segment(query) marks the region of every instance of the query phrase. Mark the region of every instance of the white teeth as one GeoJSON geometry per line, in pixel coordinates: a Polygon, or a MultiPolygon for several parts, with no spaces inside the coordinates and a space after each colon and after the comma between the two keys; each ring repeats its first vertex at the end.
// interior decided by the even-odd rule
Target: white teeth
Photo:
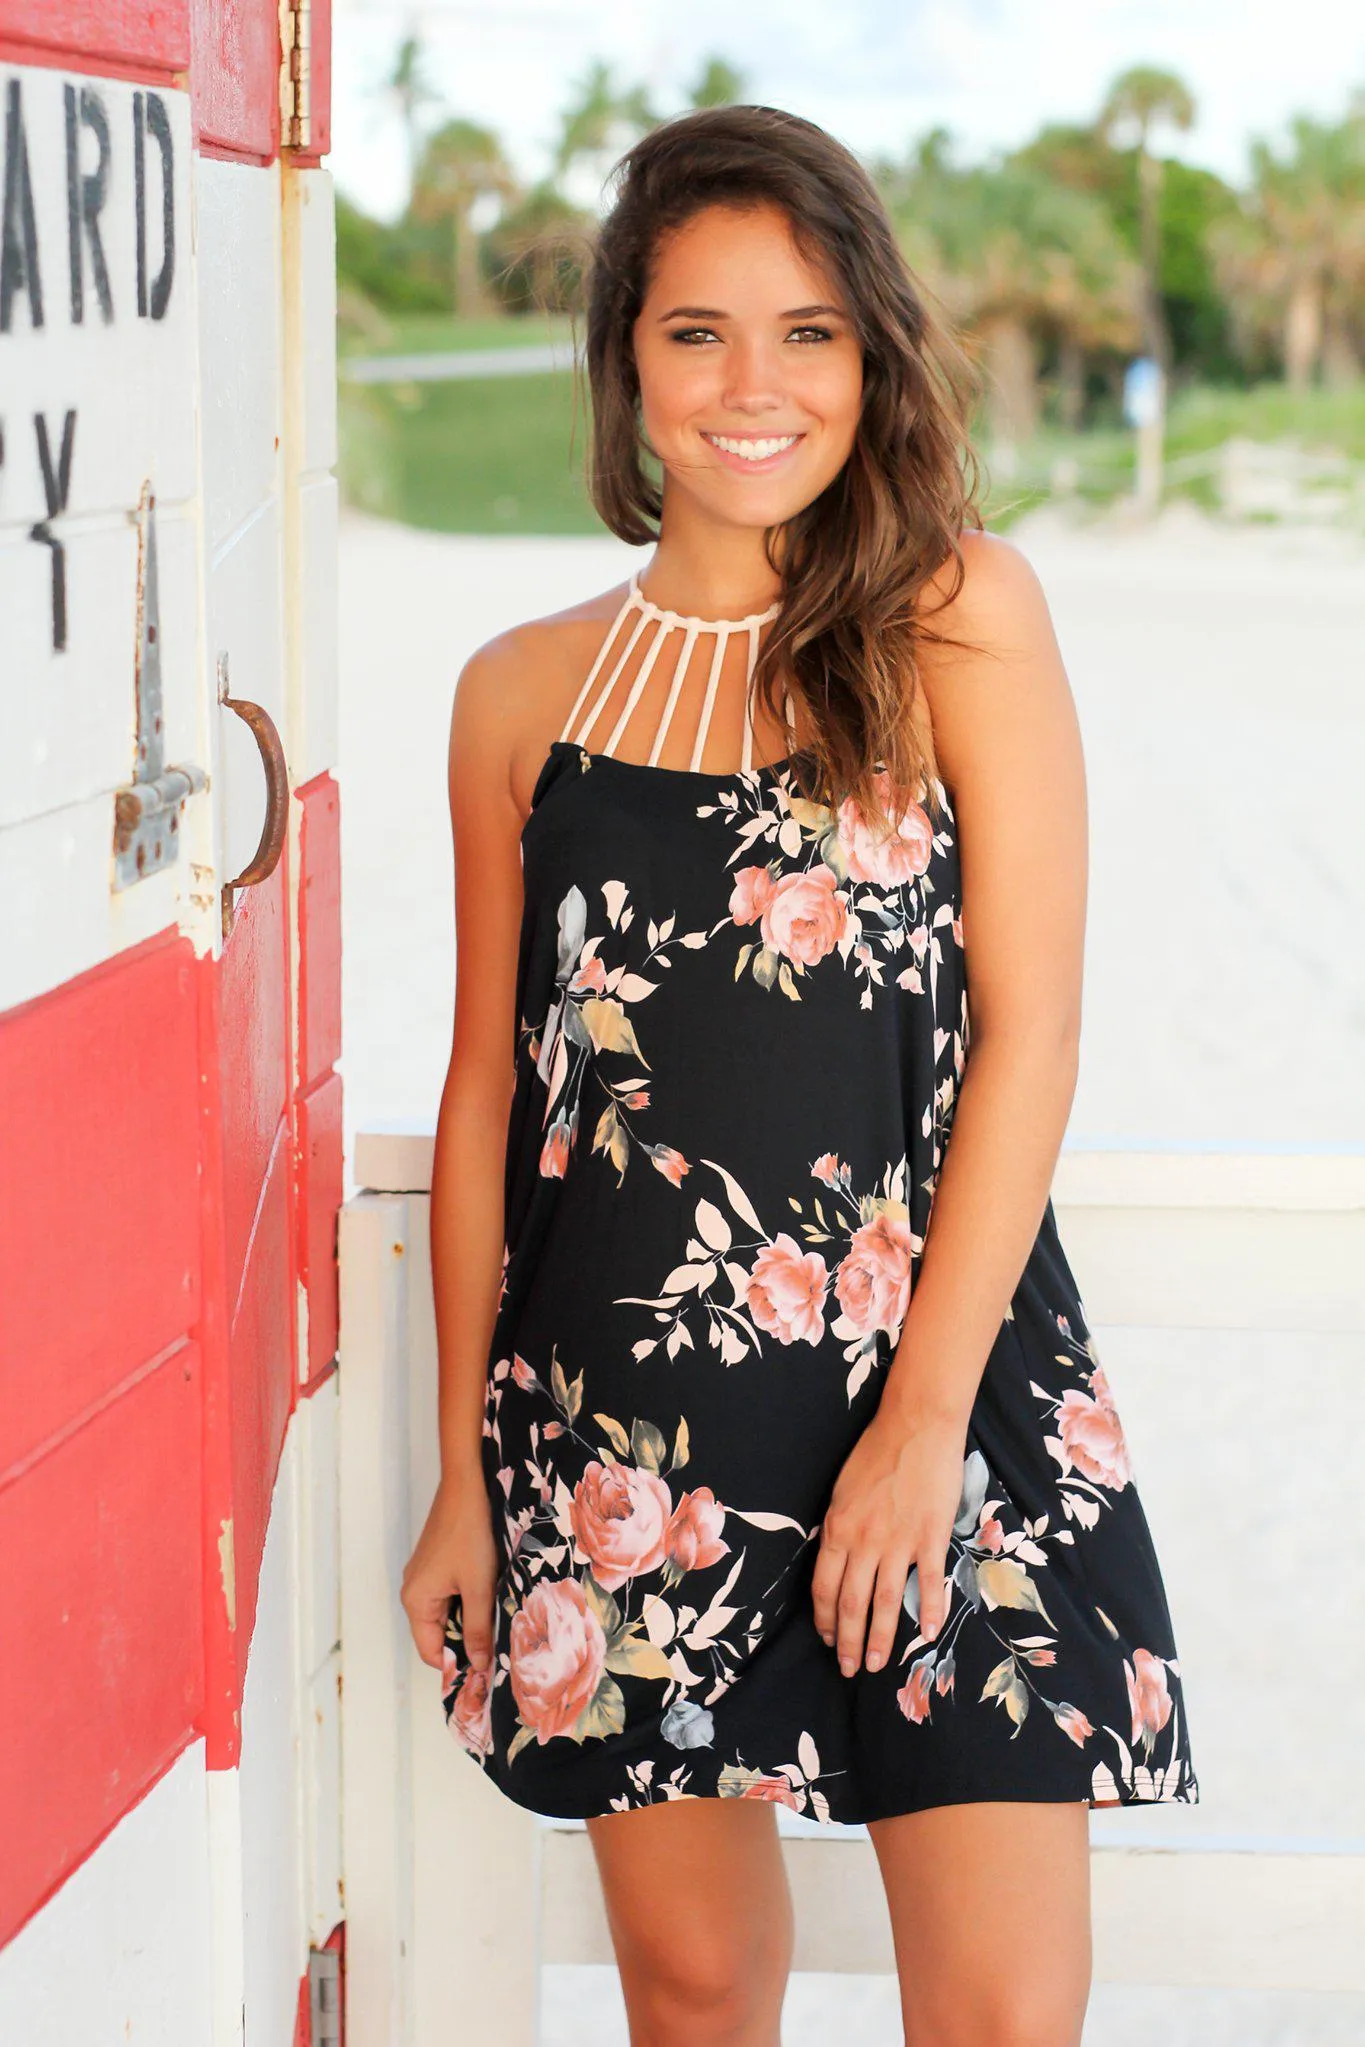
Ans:
{"type": "Polygon", "coordinates": [[[754,461],[765,459],[793,445],[799,436],[795,435],[759,440],[739,439],[707,434],[706,438],[723,451],[754,461]]]}

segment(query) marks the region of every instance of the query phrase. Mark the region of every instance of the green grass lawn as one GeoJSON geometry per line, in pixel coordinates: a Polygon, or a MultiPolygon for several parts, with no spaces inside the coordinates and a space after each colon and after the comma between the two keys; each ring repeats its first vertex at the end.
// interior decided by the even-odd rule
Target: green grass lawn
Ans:
{"type": "Polygon", "coordinates": [[[532,314],[521,317],[492,315],[481,318],[458,318],[448,313],[390,313],[375,317],[382,320],[382,334],[377,339],[361,335],[346,325],[339,327],[339,350],[342,356],[457,352],[476,349],[528,347],[572,340],[572,328],[569,316],[532,314]]]}
{"type": "Polygon", "coordinates": [[[439,383],[340,387],[341,477],[345,500],[367,512],[420,527],[457,533],[586,534],[603,531],[582,484],[589,424],[581,408],[574,418],[574,380],[566,373],[553,373],[439,383]]]}
{"type": "MultiPolygon", "coordinates": [[[[582,483],[589,428],[585,396],[576,404],[577,381],[565,372],[423,384],[342,385],[340,390],[341,480],[346,501],[373,514],[425,528],[459,533],[588,534],[602,531],[582,483]]],[[[1199,388],[1178,394],[1168,420],[1167,457],[1174,465],[1170,488],[1211,506],[1217,490],[1195,459],[1182,476],[1180,461],[1214,451],[1233,437],[1337,450],[1365,463],[1365,386],[1343,391],[1314,390],[1298,396],[1275,384],[1246,391],[1199,388]]],[[[1013,469],[984,449],[987,486],[982,510],[996,531],[1063,489],[1085,502],[1102,505],[1132,490],[1134,461],[1132,436],[1121,428],[1078,435],[1049,429],[1020,452],[1013,469]]],[[[393,320],[394,341],[379,352],[421,352],[545,341],[553,329],[547,319],[470,321],[419,315],[393,320]]]]}

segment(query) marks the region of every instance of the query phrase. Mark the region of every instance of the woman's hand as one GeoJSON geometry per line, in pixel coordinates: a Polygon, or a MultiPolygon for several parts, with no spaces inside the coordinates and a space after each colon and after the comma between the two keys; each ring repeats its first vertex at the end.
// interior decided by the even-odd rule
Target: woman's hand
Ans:
{"type": "Polygon", "coordinates": [[[404,1571],[400,1596],[418,1652],[425,1663],[441,1669],[448,1602],[453,1592],[461,1595],[464,1645],[474,1667],[487,1671],[491,1663],[497,1558],[489,1500],[478,1470],[460,1480],[442,1480],[421,1534],[404,1571]]]}
{"type": "Polygon", "coordinates": [[[880,1669],[891,1652],[911,1565],[917,1566],[921,1634],[931,1640],[947,1612],[943,1570],[962,1488],[966,1425],[943,1417],[882,1408],[870,1421],[841,1468],[824,1521],[812,1588],[816,1625],[826,1643],[836,1647],[842,1673],[852,1675],[862,1658],[866,1633],[866,1668],[880,1669]]]}

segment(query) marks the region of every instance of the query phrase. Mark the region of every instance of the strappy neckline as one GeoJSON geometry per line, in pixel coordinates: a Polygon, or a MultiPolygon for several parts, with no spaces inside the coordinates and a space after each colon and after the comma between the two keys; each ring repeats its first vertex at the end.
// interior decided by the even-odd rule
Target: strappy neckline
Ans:
{"type": "Polygon", "coordinates": [[[659,606],[645,596],[639,582],[641,572],[638,567],[632,571],[629,581],[630,596],[637,605],[651,616],[669,623],[708,631],[745,629],[768,622],[776,617],[780,609],[780,600],[776,600],[763,611],[731,619],[708,619],[676,612],[659,606]]]}
{"type": "MultiPolygon", "coordinates": [[[[757,659],[759,628],[778,614],[778,601],[760,612],[733,619],[707,619],[658,606],[642,592],[638,567],[630,575],[626,592],[569,712],[556,743],[574,745],[594,758],[618,759],[615,750],[666,643],[676,629],[683,636],[647,761],[621,764],[665,772],[699,773],[729,638],[734,632],[747,634],[742,751],[738,774],[753,771],[752,680],[757,659]],[[697,641],[706,633],[715,637],[698,724],[686,769],[659,769],[659,757],[697,641]],[[589,749],[588,740],[632,654],[651,623],[654,629],[608,737],[597,750],[589,749]],[[638,614],[626,632],[624,644],[601,687],[584,714],[584,706],[615,642],[632,613],[638,614]]],[[[785,713],[789,731],[794,725],[790,693],[786,694],[785,713]]]]}

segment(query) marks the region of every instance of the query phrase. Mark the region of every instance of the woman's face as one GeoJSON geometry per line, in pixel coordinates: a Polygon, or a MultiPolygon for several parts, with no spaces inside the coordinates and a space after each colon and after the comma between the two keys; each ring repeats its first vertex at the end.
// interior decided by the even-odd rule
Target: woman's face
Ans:
{"type": "Polygon", "coordinates": [[[862,395],[862,353],[844,297],[828,277],[810,267],[794,246],[785,214],[768,204],[748,211],[715,204],[663,239],[633,335],[645,435],[666,471],[666,493],[683,492],[710,518],[747,528],[780,525],[812,502],[841,470],[854,444],[862,395]]]}

